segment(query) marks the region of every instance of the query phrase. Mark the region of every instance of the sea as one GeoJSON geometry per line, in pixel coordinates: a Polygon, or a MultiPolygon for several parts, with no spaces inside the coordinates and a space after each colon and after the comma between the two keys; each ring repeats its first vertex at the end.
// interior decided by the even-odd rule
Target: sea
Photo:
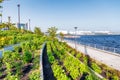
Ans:
{"type": "Polygon", "coordinates": [[[112,52],[119,53],[120,55],[120,35],[84,35],[74,38],[64,38],[67,40],[76,41],[78,41],[76,42],[81,44],[86,45],[100,49],[102,49],[112,52]]]}

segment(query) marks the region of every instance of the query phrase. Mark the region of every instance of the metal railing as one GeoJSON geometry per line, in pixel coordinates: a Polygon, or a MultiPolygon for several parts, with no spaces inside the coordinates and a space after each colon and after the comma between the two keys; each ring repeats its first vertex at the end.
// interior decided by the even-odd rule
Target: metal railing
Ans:
{"type": "Polygon", "coordinates": [[[20,46],[21,44],[22,43],[26,43],[28,41],[26,41],[19,43],[6,46],[0,50],[0,58],[2,58],[3,53],[6,51],[10,51],[14,50],[15,45],[16,46],[20,46]]]}
{"type": "MultiPolygon", "coordinates": [[[[97,44],[94,44],[90,43],[92,44],[88,43],[77,42],[76,41],[77,45],[82,45],[91,47],[97,49],[101,50],[115,53],[120,54],[120,49],[118,48],[108,47],[97,44]]],[[[73,40],[64,39],[65,41],[75,43],[75,41],[73,40]]]]}
{"type": "Polygon", "coordinates": [[[0,50],[0,57],[1,59],[4,52],[9,50],[10,51],[14,50],[15,45],[16,46],[20,46],[20,44],[16,44],[8,46],[7,46],[0,50]]]}

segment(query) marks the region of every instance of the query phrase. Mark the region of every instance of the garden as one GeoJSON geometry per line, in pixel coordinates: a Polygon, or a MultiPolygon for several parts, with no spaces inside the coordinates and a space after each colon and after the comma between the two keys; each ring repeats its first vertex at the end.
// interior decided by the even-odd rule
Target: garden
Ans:
{"type": "Polygon", "coordinates": [[[40,78],[40,59],[39,61],[42,45],[44,42],[46,38],[45,36],[36,34],[32,32],[28,31],[21,32],[20,30],[8,30],[6,31],[0,31],[0,47],[1,49],[5,47],[6,46],[16,44],[21,44],[18,46],[14,46],[14,50],[10,51],[6,51],[2,54],[2,58],[0,58],[0,80],[39,80],[40,78]]]}
{"type": "Polygon", "coordinates": [[[91,58],[87,55],[85,55],[82,53],[77,51],[69,46],[64,42],[60,42],[57,40],[53,41],[51,41],[47,42],[47,52],[49,61],[51,65],[51,69],[52,68],[55,79],[59,80],[63,79],[61,80],[108,80],[106,79],[111,80],[119,80],[120,74],[120,72],[109,67],[104,64],[101,63],[91,58]]]}
{"type": "Polygon", "coordinates": [[[55,32],[57,31],[52,31],[53,29],[58,30],[54,27],[48,29],[50,35],[43,35],[39,29],[37,28],[35,29],[38,29],[33,32],[32,32],[25,30],[17,30],[19,29],[14,30],[0,31],[0,42],[1,40],[0,47],[1,49],[5,47],[10,45],[19,44],[19,46],[14,46],[14,50],[8,51],[4,51],[3,55],[2,53],[2,58],[0,58],[0,79],[3,80],[38,80],[43,79],[40,75],[41,75],[40,68],[42,64],[43,68],[43,73],[44,80],[89,80],[119,80],[120,78],[120,71],[113,69],[100,62],[93,59],[88,56],[90,55],[86,55],[78,51],[77,51],[68,45],[67,43],[59,41],[56,37],[55,39],[55,32]],[[45,45],[46,47],[43,52],[43,57],[42,55],[43,61],[41,65],[40,63],[40,56],[42,48],[42,46],[45,42],[46,43],[45,45]]]}

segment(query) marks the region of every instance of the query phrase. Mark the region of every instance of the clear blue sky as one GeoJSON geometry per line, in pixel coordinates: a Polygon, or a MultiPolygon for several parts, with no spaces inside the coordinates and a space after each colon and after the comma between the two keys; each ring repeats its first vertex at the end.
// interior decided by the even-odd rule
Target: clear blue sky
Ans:
{"type": "Polygon", "coordinates": [[[25,23],[28,22],[28,19],[31,19],[31,26],[33,30],[34,26],[39,26],[42,30],[43,31],[48,30],[46,29],[52,26],[56,26],[58,29],[67,30],[74,30],[73,26],[74,28],[76,25],[79,29],[80,30],[89,30],[93,31],[98,30],[105,30],[116,31],[116,32],[120,31],[120,0],[8,0],[10,1],[6,1],[2,4],[3,6],[3,20],[6,21],[8,16],[11,16],[12,22],[18,22],[17,11],[17,4],[20,4],[21,6],[21,22],[25,23]]]}

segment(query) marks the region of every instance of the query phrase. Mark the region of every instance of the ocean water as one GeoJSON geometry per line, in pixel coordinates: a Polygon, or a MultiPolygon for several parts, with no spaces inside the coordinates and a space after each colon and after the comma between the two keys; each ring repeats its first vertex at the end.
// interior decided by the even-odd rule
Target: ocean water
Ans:
{"type": "MultiPolygon", "coordinates": [[[[101,50],[103,46],[107,49],[105,50],[113,51],[115,47],[117,53],[120,53],[120,35],[85,35],[83,36],[78,37],[80,38],[76,38],[76,41],[82,44],[86,45],[90,44],[91,46],[96,45],[97,45],[98,48],[102,47],[101,48],[101,50]]],[[[73,38],[64,38],[70,40],[75,41],[75,39],[73,38]]]]}

